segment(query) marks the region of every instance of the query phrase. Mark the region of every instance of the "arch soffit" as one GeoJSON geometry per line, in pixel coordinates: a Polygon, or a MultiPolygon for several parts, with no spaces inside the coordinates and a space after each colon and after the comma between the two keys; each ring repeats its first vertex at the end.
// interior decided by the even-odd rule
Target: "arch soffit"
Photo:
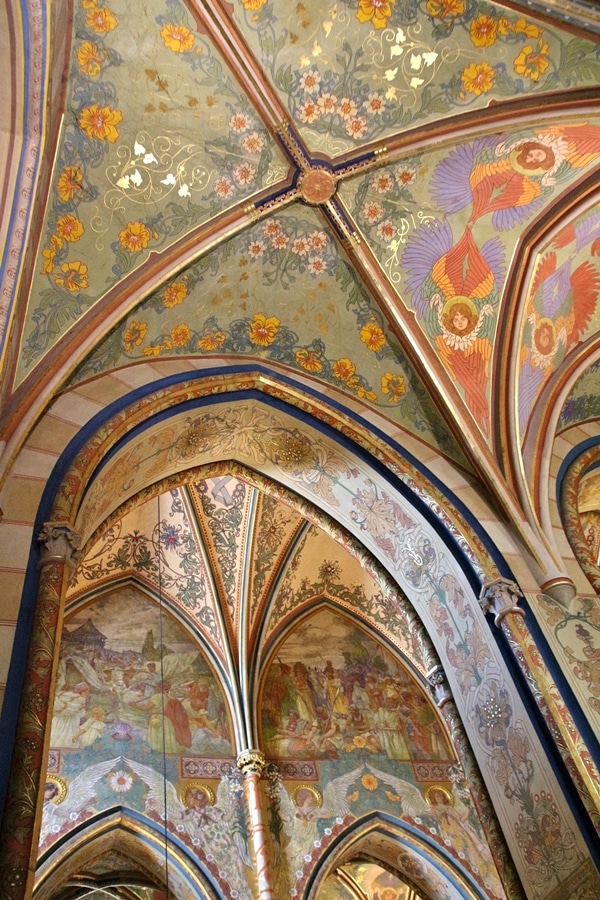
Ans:
{"type": "MultiPolygon", "coordinates": [[[[51,851],[38,861],[35,886],[33,894],[34,900],[51,900],[66,881],[110,852],[115,850],[128,859],[158,887],[163,887],[165,880],[165,834],[158,824],[138,813],[134,813],[123,808],[113,808],[93,817],[75,832],[70,832],[65,841],[54,846],[51,851]]],[[[178,882],[180,887],[194,890],[194,896],[201,896],[211,900],[220,900],[221,894],[216,890],[208,873],[204,871],[198,858],[193,856],[168,833],[169,882],[178,882]]]]}
{"type": "Polygon", "coordinates": [[[327,877],[339,866],[354,859],[367,857],[395,873],[401,878],[408,878],[426,898],[441,896],[441,890],[448,891],[444,895],[452,900],[485,900],[486,896],[465,871],[447,854],[424,835],[407,824],[387,816],[375,813],[352,824],[324,855],[321,863],[306,886],[304,896],[305,900],[317,900],[319,891],[327,877]]]}

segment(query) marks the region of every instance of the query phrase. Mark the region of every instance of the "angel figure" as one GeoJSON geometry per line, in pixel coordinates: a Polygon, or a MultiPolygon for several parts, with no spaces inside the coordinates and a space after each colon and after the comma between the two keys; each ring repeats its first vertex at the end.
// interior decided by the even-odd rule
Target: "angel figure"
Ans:
{"type": "Polygon", "coordinates": [[[571,271],[573,259],[569,258],[558,267],[555,251],[551,251],[541,259],[531,284],[527,318],[523,334],[520,357],[519,382],[519,418],[521,429],[524,430],[536,400],[546,382],[572,348],[580,341],[594,314],[600,289],[600,273],[591,261],[586,260],[571,271]]]}
{"type": "Polygon", "coordinates": [[[492,214],[492,226],[497,231],[507,230],[522,223],[539,211],[557,183],[566,180],[575,168],[583,168],[596,160],[600,151],[600,127],[584,123],[574,125],[554,126],[544,129],[530,129],[513,136],[508,140],[498,140],[498,135],[478,139],[471,144],[460,145],[439,163],[431,180],[431,192],[441,211],[447,214],[455,213],[472,203],[470,225],[486,214],[492,214]]]}
{"type": "Polygon", "coordinates": [[[488,845],[481,840],[481,836],[473,828],[463,810],[459,811],[453,806],[454,795],[440,788],[432,790],[429,803],[416,786],[400,778],[379,770],[367,764],[367,767],[379,781],[389,785],[393,790],[393,794],[386,792],[388,798],[396,800],[400,806],[399,813],[400,817],[408,816],[415,820],[432,820],[438,826],[441,840],[445,842],[449,840],[457,853],[463,852],[466,858],[476,865],[483,880],[490,885],[494,893],[499,896],[505,896],[488,845]]]}
{"type": "Polygon", "coordinates": [[[496,237],[488,241],[481,250],[476,246],[470,226],[455,244],[448,222],[437,222],[423,226],[408,239],[402,262],[407,271],[406,285],[412,292],[411,302],[423,322],[426,333],[433,339],[441,361],[464,391],[465,402],[484,434],[489,434],[489,410],[487,387],[495,324],[495,309],[504,275],[503,265],[504,249],[496,237]]]}
{"type": "Polygon", "coordinates": [[[97,799],[96,784],[115,767],[119,761],[118,757],[88,767],[69,783],[64,799],[56,801],[58,792],[52,790],[52,782],[48,784],[45,793],[39,842],[41,847],[50,836],[60,833],[68,822],[72,826],[84,811],[89,811],[97,799]]]}
{"type": "Polygon", "coordinates": [[[163,821],[169,822],[177,832],[187,834],[193,846],[202,847],[208,861],[214,860],[220,872],[225,872],[230,886],[237,891],[240,900],[251,900],[246,868],[252,866],[247,837],[242,784],[237,779],[237,773],[221,778],[215,803],[211,805],[206,794],[202,792],[194,792],[193,800],[188,807],[181,801],[174,784],[150,767],[126,758],[126,763],[148,788],[145,800],[147,810],[151,810],[163,821]]]}
{"type": "Polygon", "coordinates": [[[313,786],[302,786],[295,791],[292,799],[283,785],[278,783],[278,810],[285,837],[277,836],[280,843],[280,858],[286,862],[280,868],[276,877],[280,896],[285,894],[283,881],[287,881],[285,868],[290,873],[293,880],[297,880],[305,862],[305,857],[311,853],[315,842],[320,838],[319,821],[334,820],[340,825],[345,816],[351,813],[348,797],[350,788],[364,770],[364,764],[359,767],[330,781],[323,790],[322,803],[319,792],[313,786]]]}

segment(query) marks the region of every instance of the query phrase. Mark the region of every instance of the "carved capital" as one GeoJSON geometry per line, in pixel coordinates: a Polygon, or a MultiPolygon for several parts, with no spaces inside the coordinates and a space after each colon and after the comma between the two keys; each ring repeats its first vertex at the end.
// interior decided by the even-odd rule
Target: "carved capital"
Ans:
{"type": "Polygon", "coordinates": [[[45,522],[38,536],[38,541],[41,545],[38,569],[51,562],[62,562],[70,568],[75,568],[80,558],[81,536],[66,523],[59,523],[45,522]]]}
{"type": "Polygon", "coordinates": [[[524,611],[518,607],[518,601],[524,596],[516,582],[505,579],[496,579],[484,584],[480,593],[479,604],[485,614],[495,615],[494,622],[498,628],[507,614],[516,613],[524,617],[524,611]]]}
{"type": "Polygon", "coordinates": [[[451,691],[444,671],[441,665],[437,665],[428,672],[426,676],[429,683],[437,706],[441,709],[449,701],[453,699],[451,691]]]}
{"type": "Polygon", "coordinates": [[[260,777],[265,769],[266,765],[266,761],[264,753],[257,749],[246,749],[238,755],[236,763],[238,768],[245,774],[256,774],[260,777]]]}

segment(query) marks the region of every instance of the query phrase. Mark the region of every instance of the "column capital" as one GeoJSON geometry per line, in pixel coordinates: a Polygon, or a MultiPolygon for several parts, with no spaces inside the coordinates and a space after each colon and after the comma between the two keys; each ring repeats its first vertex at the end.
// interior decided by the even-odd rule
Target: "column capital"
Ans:
{"type": "Polygon", "coordinates": [[[261,776],[266,766],[266,759],[264,754],[261,750],[249,748],[238,754],[236,763],[238,768],[245,774],[255,774],[261,776]]]}
{"type": "Polygon", "coordinates": [[[38,569],[52,562],[62,562],[70,568],[75,568],[80,558],[81,537],[68,523],[52,522],[45,522],[42,527],[37,539],[40,546],[40,559],[38,563],[38,569]]]}
{"type": "Polygon", "coordinates": [[[524,595],[516,582],[507,579],[499,578],[483,584],[479,598],[479,604],[485,614],[494,614],[494,624],[499,628],[506,614],[515,613],[524,616],[524,611],[518,606],[518,602],[524,595]]]}
{"type": "Polygon", "coordinates": [[[452,693],[448,683],[446,675],[441,665],[436,665],[427,673],[426,677],[431,689],[437,706],[441,709],[448,702],[453,699],[452,693]]]}

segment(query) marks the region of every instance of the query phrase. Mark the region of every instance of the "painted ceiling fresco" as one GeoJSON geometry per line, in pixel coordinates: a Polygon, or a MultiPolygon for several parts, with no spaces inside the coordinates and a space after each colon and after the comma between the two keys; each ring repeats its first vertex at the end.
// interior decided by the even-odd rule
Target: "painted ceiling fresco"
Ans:
{"type": "MultiPolygon", "coordinates": [[[[68,88],[49,196],[15,364],[15,385],[29,385],[37,367],[61,356],[61,340],[98,308],[115,310],[104,321],[113,329],[81,358],[75,381],[140,360],[186,357],[265,360],[353,396],[367,411],[372,405],[412,434],[467,467],[452,418],[461,402],[460,427],[472,430],[475,442],[492,441],[498,379],[504,380],[508,277],[524,234],[595,167],[600,153],[600,123],[583,100],[567,114],[553,115],[550,102],[562,91],[594,88],[600,76],[594,37],[497,4],[460,0],[342,0],[334,5],[258,0],[200,4],[155,0],[137,17],[119,0],[109,6],[74,2],[68,88]],[[548,103],[543,115],[502,122],[502,107],[535,97],[548,103]],[[159,267],[159,284],[133,303],[127,292],[159,267]],[[485,107],[495,116],[467,133],[468,116],[485,107]],[[431,150],[426,129],[448,123],[431,150]]],[[[517,420],[523,436],[537,395],[567,354],[597,327],[594,211],[588,211],[541,253],[521,312],[517,402],[502,421],[517,420]],[[569,292],[577,294],[575,319],[569,318],[569,292]],[[536,347],[546,333],[549,350],[536,347]]]]}
{"type": "MultiPolygon", "coordinates": [[[[394,642],[379,622],[377,635],[368,623],[385,600],[372,575],[344,548],[288,507],[232,475],[196,481],[137,507],[88,548],[71,581],[57,677],[40,844],[42,857],[75,828],[118,802],[166,825],[229,897],[253,897],[250,850],[240,774],[235,765],[239,736],[245,727],[242,694],[257,694],[258,742],[269,761],[265,790],[269,811],[269,848],[275,896],[298,896],[321,852],[347,824],[372,810],[388,811],[439,844],[474,888],[478,884],[489,898],[506,897],[459,764],[424,682],[418,646],[407,653],[410,610],[396,607],[396,632],[407,632],[394,642]],[[252,638],[253,616],[264,629],[262,645],[252,638]]],[[[415,894],[380,866],[350,866],[342,883],[363,886],[369,897],[415,900],[415,894]]]]}

